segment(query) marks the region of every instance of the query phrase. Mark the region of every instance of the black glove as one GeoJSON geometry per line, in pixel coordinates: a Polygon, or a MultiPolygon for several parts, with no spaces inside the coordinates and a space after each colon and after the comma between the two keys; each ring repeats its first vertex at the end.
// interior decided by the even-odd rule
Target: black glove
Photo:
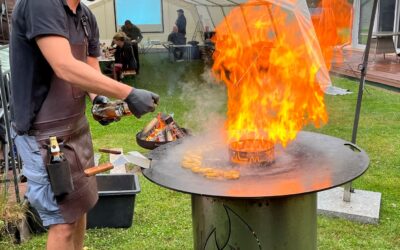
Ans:
{"type": "Polygon", "coordinates": [[[143,115],[149,112],[153,112],[155,109],[159,101],[159,95],[149,91],[141,89],[135,89],[133,88],[129,95],[128,95],[124,101],[127,103],[129,108],[133,115],[134,115],[138,118],[139,118],[143,115]]]}
{"type": "MultiPolygon", "coordinates": [[[[101,117],[99,117],[93,114],[93,109],[92,107],[92,112],[93,118],[97,121],[102,125],[104,126],[108,125],[113,122],[115,121],[119,121],[119,119],[108,119],[101,117]]],[[[94,98],[93,103],[93,105],[100,104],[105,105],[109,103],[109,99],[106,96],[98,95],[94,98]]]]}

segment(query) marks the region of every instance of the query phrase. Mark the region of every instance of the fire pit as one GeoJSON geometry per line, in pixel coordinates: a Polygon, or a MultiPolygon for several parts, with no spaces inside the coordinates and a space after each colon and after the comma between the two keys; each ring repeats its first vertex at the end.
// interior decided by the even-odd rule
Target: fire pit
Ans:
{"type": "MultiPolygon", "coordinates": [[[[331,83],[325,61],[330,62],[329,52],[335,44],[334,38],[324,39],[317,37],[305,1],[268,0],[260,1],[255,0],[244,3],[233,9],[215,29],[213,40],[215,44],[214,63],[211,69],[215,77],[226,85],[227,95],[227,109],[222,140],[203,135],[164,145],[152,151],[150,156],[153,160],[152,167],[143,171],[144,175],[153,182],[170,189],[191,194],[194,238],[194,249],[317,249],[317,209],[316,192],[339,186],[356,178],[366,171],[369,161],[367,154],[356,146],[337,138],[310,132],[298,132],[309,123],[319,128],[329,120],[324,99],[324,89],[331,83]]],[[[340,11],[333,10],[334,7],[346,6],[346,3],[336,4],[339,0],[332,0],[327,12],[320,15],[328,19],[340,11]]],[[[317,33],[323,35],[338,31],[337,27],[324,27],[323,32],[317,33]]],[[[337,20],[324,20],[323,24],[338,24],[337,20]]]]}
{"type": "Polygon", "coordinates": [[[195,249],[249,249],[317,249],[317,212],[316,192],[332,188],[348,182],[356,178],[366,171],[369,161],[367,154],[362,150],[350,143],[334,137],[308,132],[300,132],[295,140],[284,149],[277,147],[275,151],[275,160],[266,167],[249,167],[245,164],[231,165],[227,146],[203,138],[186,138],[184,142],[175,142],[161,146],[150,153],[152,160],[152,168],[143,170],[143,174],[152,182],[167,188],[192,195],[192,211],[195,249]],[[209,179],[181,167],[181,162],[188,149],[193,150],[193,145],[204,145],[204,141],[209,141],[210,153],[203,155],[203,161],[229,169],[233,168],[240,171],[240,178],[233,180],[219,180],[209,179]]]}

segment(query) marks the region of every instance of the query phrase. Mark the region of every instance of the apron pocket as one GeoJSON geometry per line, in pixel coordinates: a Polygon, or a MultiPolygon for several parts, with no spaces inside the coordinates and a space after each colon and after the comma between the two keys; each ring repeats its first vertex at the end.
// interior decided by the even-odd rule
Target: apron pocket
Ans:
{"type": "Polygon", "coordinates": [[[72,176],[74,180],[84,175],[84,169],[90,167],[94,164],[93,157],[93,151],[90,134],[88,129],[83,129],[80,133],[71,137],[70,141],[65,143],[63,152],[65,157],[70,164],[72,176]]]}
{"type": "Polygon", "coordinates": [[[71,193],[74,189],[73,180],[72,182],[71,172],[69,164],[66,160],[62,160],[64,161],[54,163],[50,163],[46,165],[48,173],[48,174],[50,178],[50,183],[55,196],[59,196],[64,195],[71,193]]]}
{"type": "Polygon", "coordinates": [[[83,174],[83,169],[81,163],[79,159],[79,155],[77,155],[73,144],[72,146],[69,142],[68,144],[65,144],[63,148],[63,153],[65,158],[68,162],[70,166],[71,174],[73,180],[74,180],[81,177],[83,174]]]}

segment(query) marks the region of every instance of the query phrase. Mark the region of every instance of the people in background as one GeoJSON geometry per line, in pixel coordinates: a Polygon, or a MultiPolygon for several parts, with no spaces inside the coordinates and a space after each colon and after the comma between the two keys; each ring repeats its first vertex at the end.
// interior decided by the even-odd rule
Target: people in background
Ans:
{"type": "Polygon", "coordinates": [[[113,38],[113,42],[116,46],[114,54],[115,59],[114,70],[114,79],[119,81],[124,77],[124,73],[136,71],[137,69],[137,65],[132,44],[130,38],[128,38],[124,32],[117,32],[113,38]]]}
{"type": "MultiPolygon", "coordinates": [[[[72,249],[83,249],[86,226],[86,214],[98,201],[98,193],[95,176],[85,177],[84,170],[94,165],[93,149],[89,126],[86,116],[86,96],[90,97],[94,104],[101,103],[108,104],[108,98],[103,95],[124,100],[132,113],[138,118],[147,113],[155,110],[155,106],[158,102],[159,96],[147,90],[137,89],[109,78],[101,73],[98,60],[100,54],[99,43],[99,32],[95,17],[88,7],[79,0],[19,0],[13,9],[12,18],[12,31],[10,41],[12,136],[23,163],[23,173],[27,180],[27,189],[25,196],[39,214],[44,226],[49,227],[47,239],[47,250],[72,249]],[[53,186],[61,183],[50,181],[46,166],[50,161],[49,136],[56,136],[60,143],[60,149],[63,154],[62,166],[52,165],[57,168],[69,167],[71,174],[69,178],[59,174],[58,179],[70,180],[74,190],[63,188],[65,192],[55,195],[53,186]]],[[[113,118],[109,120],[102,120],[100,124],[105,125],[116,120],[113,118]]]]}
{"type": "Polygon", "coordinates": [[[205,26],[204,34],[204,38],[205,42],[211,42],[211,40],[215,34],[215,31],[210,31],[210,30],[209,26],[205,26]]]}
{"type": "Polygon", "coordinates": [[[178,33],[182,34],[185,38],[186,34],[186,19],[184,15],[184,11],[182,9],[178,9],[177,11],[178,17],[175,23],[178,29],[178,33]]]}
{"type": "MultiPolygon", "coordinates": [[[[168,37],[168,41],[174,45],[184,45],[186,44],[186,40],[185,36],[181,33],[178,32],[178,27],[175,25],[174,24],[172,32],[170,33],[168,37]]],[[[184,48],[180,47],[172,47],[175,60],[177,61],[181,61],[183,57],[184,53],[184,48]]]]}
{"type": "Polygon", "coordinates": [[[141,35],[141,30],[129,20],[126,20],[124,24],[121,28],[121,31],[123,31],[131,41],[137,66],[136,70],[136,74],[139,74],[140,67],[139,54],[139,50],[138,45],[141,41],[143,38],[142,33],[141,35]]]}
{"type": "Polygon", "coordinates": [[[141,30],[129,20],[126,20],[123,26],[121,26],[121,31],[123,31],[130,40],[135,41],[138,43],[140,43],[143,38],[142,33],[141,35],[141,30]]]}

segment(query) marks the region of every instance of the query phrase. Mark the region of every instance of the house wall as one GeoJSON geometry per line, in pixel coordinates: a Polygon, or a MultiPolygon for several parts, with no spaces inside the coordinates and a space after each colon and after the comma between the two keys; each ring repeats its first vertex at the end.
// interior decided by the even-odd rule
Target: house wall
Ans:
{"type": "MultiPolygon", "coordinates": [[[[192,40],[193,33],[194,33],[198,18],[198,15],[195,6],[183,2],[178,0],[164,0],[163,3],[163,10],[164,32],[160,33],[143,33],[144,41],[152,40],[167,41],[167,38],[173,27],[177,18],[177,9],[183,9],[187,20],[187,26],[186,28],[187,32],[186,36],[188,40],[192,40]]],[[[114,0],[100,0],[92,3],[88,5],[96,17],[100,32],[100,40],[111,40],[114,35],[116,31],[115,18],[114,4],[114,0]]],[[[198,35],[196,39],[201,39],[198,35]]]]}

